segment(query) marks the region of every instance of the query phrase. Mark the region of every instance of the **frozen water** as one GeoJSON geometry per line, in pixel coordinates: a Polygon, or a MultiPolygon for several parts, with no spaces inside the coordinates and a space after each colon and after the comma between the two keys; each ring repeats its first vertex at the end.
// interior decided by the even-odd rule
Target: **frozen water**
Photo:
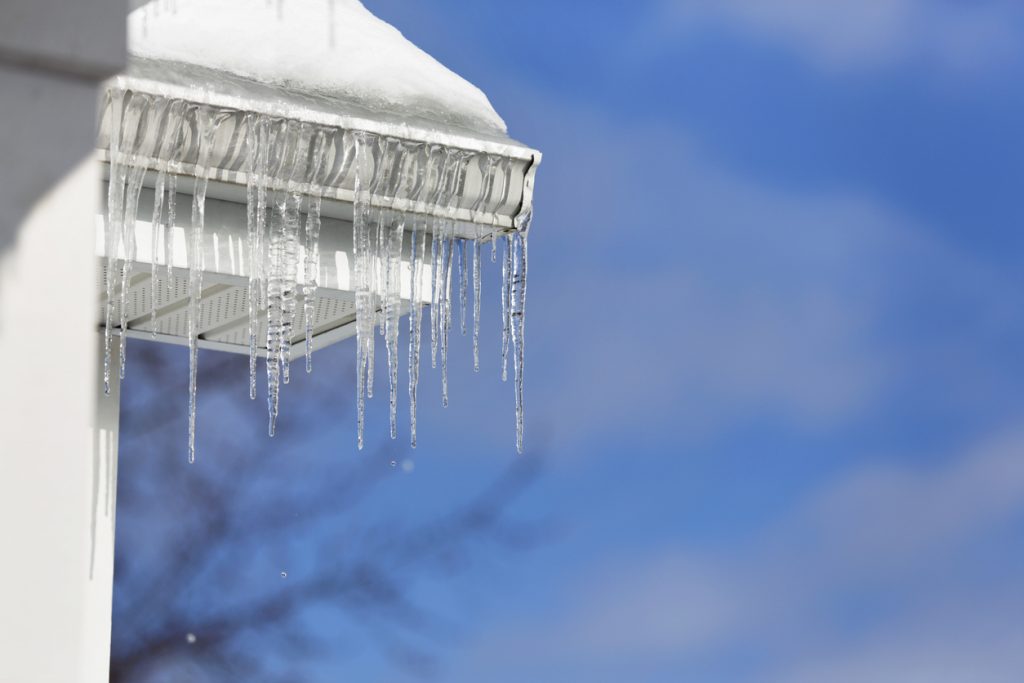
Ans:
{"type": "Polygon", "coordinates": [[[189,406],[188,417],[189,427],[188,458],[190,463],[195,462],[195,438],[197,399],[198,344],[203,276],[203,237],[205,222],[205,202],[209,176],[209,161],[218,120],[216,113],[210,107],[200,106],[196,115],[196,127],[199,140],[198,160],[196,166],[196,183],[193,199],[191,231],[188,248],[189,288],[188,329],[189,357],[189,406]]]}
{"type": "MultiPolygon", "coordinates": [[[[105,343],[104,380],[110,386],[111,335],[129,328],[128,295],[141,276],[132,277],[139,196],[148,171],[155,171],[149,272],[152,300],[149,316],[154,332],[158,318],[158,263],[171,275],[178,174],[193,175],[195,181],[185,247],[188,283],[186,306],[189,350],[188,459],[195,460],[199,346],[203,335],[203,287],[206,190],[223,161],[212,156],[228,136],[246,199],[246,229],[242,260],[247,264],[247,325],[250,397],[256,397],[258,358],[265,355],[269,434],[275,434],[283,384],[288,383],[293,344],[303,344],[307,371],[311,370],[320,271],[319,250],[323,196],[341,178],[350,178],[353,202],[352,286],[356,308],[357,442],[363,448],[367,399],[372,397],[376,328],[383,334],[386,359],[390,436],[397,438],[400,361],[398,344],[401,315],[409,310],[408,384],[410,444],[417,446],[417,418],[424,302],[430,302],[431,360],[435,366],[440,355],[442,402],[447,407],[450,341],[454,315],[466,334],[472,320],[473,367],[478,370],[483,281],[482,243],[499,237],[482,229],[494,207],[507,205],[512,162],[502,157],[353,130],[345,131],[314,124],[114,89],[110,92],[108,217],[106,222],[105,343]]],[[[531,217],[528,208],[503,237],[501,308],[503,376],[511,362],[514,379],[517,449],[522,450],[527,237],[531,217]]]]}

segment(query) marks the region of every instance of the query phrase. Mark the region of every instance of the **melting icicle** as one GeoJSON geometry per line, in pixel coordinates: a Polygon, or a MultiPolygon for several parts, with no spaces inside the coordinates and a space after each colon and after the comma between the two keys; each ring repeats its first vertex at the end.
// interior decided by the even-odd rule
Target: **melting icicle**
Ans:
{"type": "Polygon", "coordinates": [[[177,174],[171,173],[167,179],[167,207],[164,234],[164,247],[166,271],[166,277],[169,287],[173,283],[174,275],[173,267],[174,253],[174,231],[176,220],[177,188],[177,174]]]}
{"type": "Polygon", "coordinates": [[[389,408],[391,439],[397,438],[398,359],[398,342],[400,311],[400,274],[402,247],[404,230],[404,219],[396,216],[393,225],[387,226],[386,260],[387,264],[386,285],[384,300],[384,313],[386,333],[386,345],[389,375],[389,408]]]}
{"type": "Polygon", "coordinates": [[[312,373],[313,334],[315,321],[320,258],[319,253],[319,236],[321,225],[321,208],[322,200],[320,174],[325,154],[327,138],[325,131],[317,131],[313,152],[313,164],[310,176],[309,203],[305,227],[305,260],[303,294],[305,330],[305,349],[306,373],[312,373]]]}
{"type": "Polygon", "coordinates": [[[474,372],[479,372],[479,340],[482,284],[481,279],[481,238],[479,224],[484,218],[480,211],[492,193],[494,177],[493,172],[494,166],[493,159],[490,155],[486,155],[483,160],[481,189],[477,200],[472,210],[474,218],[478,221],[475,238],[472,244],[472,255],[473,305],[473,362],[474,372]]]}
{"type": "Polygon", "coordinates": [[[256,371],[258,351],[258,335],[260,323],[259,303],[261,299],[266,299],[265,264],[265,239],[267,204],[267,177],[271,139],[271,124],[268,118],[261,115],[255,119],[255,130],[251,131],[255,146],[254,166],[255,198],[249,195],[247,210],[252,223],[249,227],[249,237],[250,279],[248,292],[250,399],[256,400],[256,371]]]}
{"type": "Polygon", "coordinates": [[[411,447],[417,448],[417,406],[422,324],[422,314],[423,308],[420,302],[422,295],[420,286],[426,247],[426,232],[421,218],[414,218],[411,246],[411,275],[412,279],[410,325],[409,380],[411,447]]]}
{"type": "Polygon", "coordinates": [[[111,348],[112,340],[114,287],[120,229],[119,223],[123,218],[122,204],[124,197],[125,170],[121,157],[121,142],[125,92],[120,90],[111,90],[109,149],[110,163],[110,175],[108,187],[107,212],[105,239],[106,258],[104,350],[103,371],[104,391],[109,396],[111,375],[111,348]]]}
{"type": "Polygon", "coordinates": [[[439,296],[440,292],[439,280],[440,274],[440,247],[439,224],[435,217],[432,222],[431,258],[432,262],[431,279],[431,300],[430,313],[431,335],[431,367],[436,368],[437,353],[439,338],[440,300],[439,296]]]}
{"type": "Polygon", "coordinates": [[[286,187],[276,190],[269,245],[270,271],[267,286],[267,358],[269,433],[274,436],[279,408],[280,383],[288,383],[289,371],[290,341],[294,324],[297,281],[300,197],[295,178],[303,175],[311,130],[308,124],[291,124],[281,121],[281,153],[277,176],[278,180],[287,176],[286,187]]]}
{"type": "Polygon", "coordinates": [[[211,108],[205,105],[199,107],[196,113],[197,133],[199,137],[199,150],[195,172],[196,178],[193,199],[191,232],[188,247],[189,285],[188,329],[189,355],[189,463],[195,463],[196,398],[197,392],[198,346],[204,261],[203,254],[203,244],[206,194],[210,172],[209,163],[218,121],[211,108]]]}
{"type": "MultiPolygon", "coordinates": [[[[441,290],[440,283],[441,256],[442,242],[440,234],[440,220],[436,217],[431,217],[431,258],[432,262],[431,277],[431,301],[430,312],[431,334],[431,367],[436,369],[436,364],[440,333],[441,303],[440,294],[441,290]]],[[[436,187],[429,200],[433,207],[439,206],[446,197],[445,187],[449,176],[453,155],[451,150],[447,148],[434,148],[431,153],[437,155],[437,170],[436,187]]]]}
{"type": "Polygon", "coordinates": [[[524,395],[523,391],[525,368],[525,319],[527,284],[527,237],[530,221],[529,214],[517,222],[517,231],[512,238],[514,255],[513,274],[510,289],[510,312],[514,353],[513,359],[515,377],[514,381],[516,416],[516,448],[519,453],[523,453],[524,421],[524,395]]]}
{"type": "Polygon", "coordinates": [[[299,250],[302,196],[300,182],[305,179],[307,162],[312,129],[310,124],[300,124],[294,154],[290,163],[290,171],[287,189],[284,219],[284,255],[282,280],[283,284],[281,344],[282,379],[287,384],[290,380],[291,343],[293,336],[297,311],[299,250]]]}
{"type": "Polygon", "coordinates": [[[147,110],[140,113],[139,127],[143,134],[142,138],[131,158],[125,201],[125,215],[122,222],[126,256],[122,272],[122,286],[120,300],[120,327],[122,335],[119,375],[120,379],[125,379],[128,322],[129,288],[132,268],[137,255],[136,230],[139,198],[144,177],[159,140],[160,125],[168,109],[169,101],[161,99],[153,106],[148,100],[144,100],[147,110]]]}
{"type": "Polygon", "coordinates": [[[474,296],[473,303],[473,362],[474,372],[479,372],[480,366],[479,341],[481,306],[481,292],[482,288],[481,277],[481,248],[479,237],[473,241],[473,264],[472,264],[474,296]]]}
{"type": "Polygon", "coordinates": [[[406,185],[415,181],[415,174],[410,172],[407,166],[415,162],[415,155],[399,145],[392,163],[393,179],[389,184],[392,199],[391,204],[392,209],[385,214],[388,218],[381,227],[385,232],[385,260],[383,312],[389,377],[389,418],[391,439],[397,438],[397,412],[399,368],[398,342],[401,306],[401,260],[406,220],[405,215],[395,209],[400,196],[408,192],[406,185]]]}
{"type": "Polygon", "coordinates": [[[151,306],[150,321],[151,335],[155,340],[157,333],[157,317],[158,307],[157,286],[159,281],[158,274],[158,266],[160,243],[160,231],[164,230],[164,262],[169,266],[171,255],[168,247],[169,241],[168,233],[173,226],[164,226],[163,212],[168,173],[168,161],[176,151],[177,140],[180,133],[184,103],[178,99],[169,105],[163,130],[163,137],[157,158],[165,163],[159,169],[153,195],[154,201],[151,223],[151,267],[150,274],[151,306]]]}
{"type": "Polygon", "coordinates": [[[374,179],[377,169],[373,164],[372,153],[369,148],[374,143],[371,135],[357,131],[354,135],[354,201],[353,224],[354,270],[356,309],[357,355],[357,444],[360,451],[364,446],[365,405],[367,386],[368,356],[373,354],[373,317],[370,263],[371,258],[368,214],[369,210],[367,187],[374,185],[374,179]]]}
{"type": "Polygon", "coordinates": [[[467,333],[467,314],[468,272],[466,254],[466,239],[458,239],[458,246],[459,290],[461,335],[465,336],[467,333]]]}
{"type": "Polygon", "coordinates": [[[257,188],[261,181],[257,174],[257,158],[259,151],[259,136],[258,127],[262,117],[249,113],[245,117],[246,140],[247,218],[247,254],[249,271],[247,294],[249,369],[249,393],[251,401],[256,398],[257,348],[258,316],[257,265],[257,206],[257,188]]]}
{"type": "Polygon", "coordinates": [[[501,295],[502,317],[502,368],[501,372],[502,382],[507,381],[507,373],[509,346],[511,334],[511,304],[512,294],[511,279],[513,275],[513,269],[512,236],[505,235],[504,254],[502,266],[502,282],[501,295]]]}
{"type": "Polygon", "coordinates": [[[441,304],[441,314],[440,329],[441,341],[442,403],[444,407],[448,407],[448,361],[449,337],[452,324],[452,268],[456,243],[455,228],[453,221],[465,178],[465,172],[468,156],[463,151],[454,151],[453,156],[455,161],[450,180],[446,188],[447,195],[445,204],[448,214],[453,218],[444,220],[442,230],[441,304]]]}

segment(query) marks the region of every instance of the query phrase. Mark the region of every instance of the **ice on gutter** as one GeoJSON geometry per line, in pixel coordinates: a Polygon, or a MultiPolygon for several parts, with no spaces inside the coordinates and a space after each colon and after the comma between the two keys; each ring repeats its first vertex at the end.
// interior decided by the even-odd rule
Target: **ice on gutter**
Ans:
{"type": "Polygon", "coordinates": [[[111,85],[99,138],[110,166],[103,254],[106,259],[104,322],[108,346],[115,331],[125,336],[135,328],[158,332],[157,291],[188,290],[183,302],[167,308],[187,308],[187,342],[190,348],[190,459],[194,458],[198,350],[202,336],[206,192],[234,184],[241,189],[246,207],[244,251],[251,395],[256,397],[256,358],[265,357],[271,435],[277,418],[281,383],[288,383],[293,343],[305,343],[308,372],[317,310],[321,216],[351,220],[357,370],[358,440],[362,447],[366,398],[373,397],[375,326],[384,335],[392,438],[397,437],[399,315],[409,311],[409,384],[411,444],[416,444],[416,414],[423,302],[429,302],[432,365],[440,359],[444,404],[447,400],[448,343],[456,297],[464,335],[470,281],[473,293],[474,366],[478,368],[478,348],[481,242],[502,243],[502,360],[514,368],[517,448],[522,451],[525,300],[528,231],[532,215],[532,181],[540,154],[506,137],[504,125],[480,91],[433,60],[353,0],[292,0],[269,7],[260,0],[178,0],[175,12],[160,12],[158,3],[136,10],[131,17],[133,65],[111,85]],[[135,259],[148,259],[152,314],[133,327],[127,314],[135,259]],[[175,261],[175,219],[178,177],[194,185],[184,264],[175,261]],[[148,256],[137,255],[140,190],[154,172],[148,256]]]}

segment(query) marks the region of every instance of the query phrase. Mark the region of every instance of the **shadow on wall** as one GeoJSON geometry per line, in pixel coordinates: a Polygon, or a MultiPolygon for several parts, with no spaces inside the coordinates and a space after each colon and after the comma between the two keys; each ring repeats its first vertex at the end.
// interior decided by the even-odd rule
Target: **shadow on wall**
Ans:
{"type": "Polygon", "coordinates": [[[9,250],[17,238],[25,218],[48,193],[92,151],[96,133],[97,89],[93,82],[60,76],[43,71],[0,65],[0,152],[0,258],[9,250]]]}

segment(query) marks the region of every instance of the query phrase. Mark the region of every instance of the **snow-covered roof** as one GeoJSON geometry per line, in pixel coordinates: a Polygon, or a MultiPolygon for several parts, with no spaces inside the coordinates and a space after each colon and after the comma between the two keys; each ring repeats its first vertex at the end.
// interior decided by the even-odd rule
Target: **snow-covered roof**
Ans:
{"type": "Polygon", "coordinates": [[[316,97],[332,99],[360,110],[434,123],[491,136],[504,136],[507,128],[483,92],[407,40],[398,30],[373,15],[357,0],[177,0],[173,12],[158,1],[135,10],[129,17],[129,50],[135,61],[153,69],[153,64],[189,65],[316,97]]]}

